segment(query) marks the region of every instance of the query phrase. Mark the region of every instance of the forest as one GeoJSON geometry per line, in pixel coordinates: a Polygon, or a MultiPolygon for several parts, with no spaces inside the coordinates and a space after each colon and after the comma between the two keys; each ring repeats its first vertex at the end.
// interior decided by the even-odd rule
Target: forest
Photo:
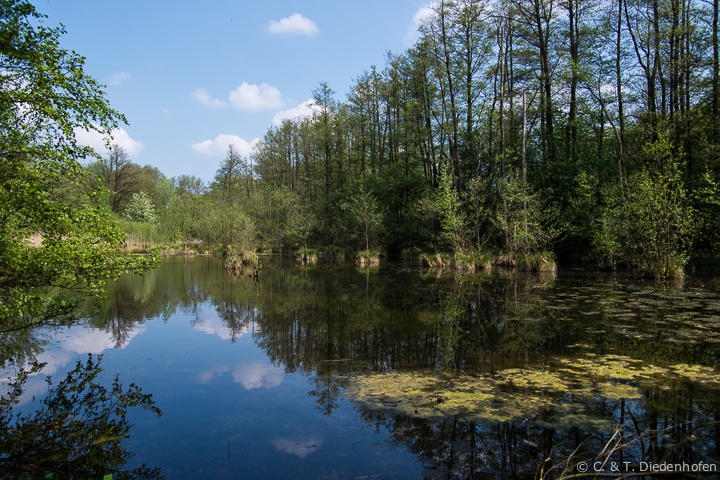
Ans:
{"type": "Polygon", "coordinates": [[[125,225],[128,231],[160,241],[201,242],[223,249],[231,245],[270,250],[370,251],[435,258],[478,267],[496,262],[536,269],[556,262],[630,268],[660,277],[680,276],[690,257],[717,257],[720,239],[718,183],[720,172],[718,1],[692,0],[457,0],[432,3],[432,13],[420,28],[420,38],[413,47],[399,54],[387,52],[387,64],[360,72],[343,101],[324,81],[313,92],[313,114],[270,127],[249,158],[241,157],[232,146],[209,184],[189,175],[168,179],[155,169],[134,165],[120,147],[89,167],[109,190],[108,206],[119,215],[145,225],[125,225]]]}

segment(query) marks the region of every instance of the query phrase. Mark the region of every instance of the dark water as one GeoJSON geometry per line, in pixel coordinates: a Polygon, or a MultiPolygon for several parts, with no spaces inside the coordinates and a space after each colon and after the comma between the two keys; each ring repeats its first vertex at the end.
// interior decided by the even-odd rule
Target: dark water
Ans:
{"type": "MultiPolygon", "coordinates": [[[[553,478],[589,470],[619,473],[660,465],[696,465],[718,463],[720,428],[720,286],[714,278],[694,278],[680,284],[664,284],[592,273],[565,271],[551,278],[496,272],[479,275],[423,270],[414,265],[393,264],[360,271],[353,264],[302,266],[276,258],[266,258],[259,282],[226,274],[217,258],[166,258],[158,269],[140,277],[125,277],[111,287],[109,299],[86,325],[51,332],[28,348],[49,364],[44,372],[61,375],[85,353],[104,353],[104,370],[151,393],[164,416],[133,412],[134,427],[125,446],[136,455],[129,464],[160,466],[167,478],[553,478]]],[[[45,386],[40,377],[33,378],[29,393],[40,396],[45,386]]]]}

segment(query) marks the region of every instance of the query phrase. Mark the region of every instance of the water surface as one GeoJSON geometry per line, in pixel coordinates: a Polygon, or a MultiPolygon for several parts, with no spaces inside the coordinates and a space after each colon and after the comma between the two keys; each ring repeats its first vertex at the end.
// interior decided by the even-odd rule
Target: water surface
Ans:
{"type": "MultiPolygon", "coordinates": [[[[553,278],[498,272],[474,275],[451,271],[428,271],[411,264],[387,264],[378,269],[358,269],[352,264],[323,263],[309,268],[277,258],[266,258],[259,279],[229,276],[216,258],[165,258],[159,268],[141,277],[126,276],[110,287],[108,299],[85,325],[40,334],[27,349],[49,364],[44,372],[61,375],[86,353],[103,353],[105,373],[140,385],[165,413],[159,418],[137,411],[127,447],[135,454],[131,464],[159,466],[168,478],[531,478],[542,474],[550,478],[618,444],[610,459],[626,462],[654,461],[717,462],[720,433],[720,288],[713,278],[694,278],[682,284],[657,284],[616,275],[566,271],[553,278]]],[[[33,394],[41,395],[44,384],[38,376],[30,387],[33,394]]]]}

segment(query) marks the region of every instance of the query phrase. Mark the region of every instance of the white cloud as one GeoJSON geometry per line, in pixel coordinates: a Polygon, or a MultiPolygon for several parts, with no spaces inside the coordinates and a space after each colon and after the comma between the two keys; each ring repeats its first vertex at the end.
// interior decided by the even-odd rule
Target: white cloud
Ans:
{"type": "Polygon", "coordinates": [[[118,71],[120,72],[115,72],[111,74],[108,78],[108,84],[111,86],[117,86],[124,82],[133,79],[132,75],[128,72],[122,71],[118,71]]]}
{"type": "MultiPolygon", "coordinates": [[[[91,147],[102,155],[109,151],[106,147],[107,141],[107,137],[95,130],[87,130],[77,127],[74,131],[77,142],[82,145],[91,147]]],[[[122,128],[115,128],[110,133],[110,144],[118,144],[123,148],[130,157],[137,155],[144,149],[144,145],[140,142],[132,138],[126,130],[122,128]]]]}
{"type": "Polygon", "coordinates": [[[220,134],[211,140],[207,140],[190,145],[194,153],[206,156],[219,156],[223,155],[227,152],[229,145],[233,145],[238,153],[242,156],[249,156],[255,146],[260,140],[257,138],[247,141],[235,135],[229,134],[220,134]]]}
{"type": "Polygon", "coordinates": [[[193,97],[201,103],[205,105],[217,108],[222,108],[227,106],[227,102],[218,99],[210,96],[210,95],[206,90],[202,89],[198,89],[193,92],[193,97]]]}
{"type": "Polygon", "coordinates": [[[259,110],[267,108],[279,108],[283,106],[281,95],[279,90],[271,85],[264,83],[257,85],[244,82],[229,94],[229,103],[235,108],[251,110],[259,110]]]}
{"type": "Polygon", "coordinates": [[[319,33],[319,29],[315,23],[311,20],[298,13],[294,13],[288,17],[283,18],[278,21],[272,20],[270,21],[267,29],[269,33],[276,34],[293,34],[311,36],[317,35],[319,33]]]}
{"type": "Polygon", "coordinates": [[[413,45],[419,38],[419,34],[418,30],[420,26],[435,15],[435,8],[436,2],[431,2],[420,8],[414,15],[410,25],[408,27],[405,35],[403,38],[403,43],[407,46],[413,45]]]}
{"type": "Polygon", "coordinates": [[[277,126],[281,125],[284,120],[300,119],[306,117],[312,116],[314,112],[319,111],[320,107],[316,104],[313,99],[308,99],[308,100],[294,107],[279,112],[274,115],[272,121],[273,125],[277,126]]]}
{"type": "Polygon", "coordinates": [[[218,108],[224,108],[230,106],[239,109],[256,111],[271,108],[281,108],[283,104],[281,92],[275,87],[267,83],[251,84],[247,82],[243,82],[239,86],[229,93],[227,101],[221,100],[212,96],[204,89],[198,89],[194,91],[192,95],[194,99],[207,106],[218,108]]]}

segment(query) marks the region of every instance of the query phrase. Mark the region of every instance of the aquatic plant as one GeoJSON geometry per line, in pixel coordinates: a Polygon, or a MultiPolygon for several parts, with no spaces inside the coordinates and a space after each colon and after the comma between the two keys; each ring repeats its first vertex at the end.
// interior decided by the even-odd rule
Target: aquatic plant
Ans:
{"type": "Polygon", "coordinates": [[[690,382],[697,386],[720,388],[720,377],[714,368],[697,365],[678,364],[665,367],[648,364],[628,356],[588,354],[580,358],[555,358],[547,364],[533,368],[506,368],[490,374],[466,375],[451,375],[428,370],[414,371],[396,371],[378,374],[361,375],[353,378],[346,392],[349,398],[374,408],[389,408],[411,416],[425,418],[439,418],[456,415],[468,421],[501,422],[518,422],[535,412],[541,413],[538,423],[550,426],[574,426],[581,425],[597,429],[612,429],[612,419],[600,415],[585,407],[598,399],[619,400],[639,400],[643,395],[643,388],[668,388],[676,382],[690,382]]]}

